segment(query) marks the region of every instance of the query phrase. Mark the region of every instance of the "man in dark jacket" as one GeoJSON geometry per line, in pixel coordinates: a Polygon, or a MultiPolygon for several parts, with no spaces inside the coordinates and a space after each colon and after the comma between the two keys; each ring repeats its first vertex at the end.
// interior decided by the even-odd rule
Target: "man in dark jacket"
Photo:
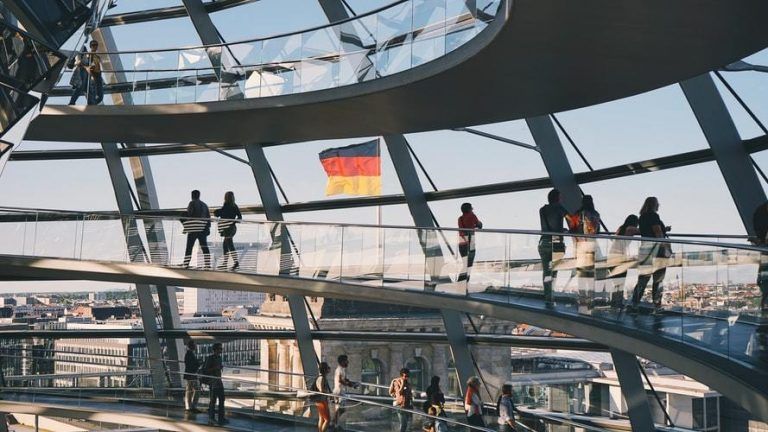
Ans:
{"type": "Polygon", "coordinates": [[[223,366],[221,354],[222,352],[222,343],[215,343],[213,346],[213,353],[207,357],[203,366],[202,373],[204,375],[209,386],[209,408],[208,412],[209,418],[209,423],[213,424],[216,420],[215,416],[216,412],[216,405],[218,400],[218,424],[223,425],[229,423],[225,418],[225,397],[223,384],[221,378],[223,366]]]}
{"type": "Polygon", "coordinates": [[[184,219],[182,223],[184,230],[183,232],[187,234],[187,241],[185,250],[184,267],[189,267],[195,242],[198,242],[201,250],[204,256],[205,268],[210,268],[211,257],[207,241],[207,237],[210,233],[210,215],[209,207],[200,198],[200,190],[193,190],[191,193],[191,200],[188,205],[185,216],[189,219],[184,219]]]}
{"type": "Polygon", "coordinates": [[[190,340],[187,343],[187,350],[184,358],[185,368],[184,380],[186,381],[185,394],[185,405],[186,411],[193,413],[198,413],[197,405],[199,397],[199,392],[200,388],[199,381],[197,374],[200,367],[200,363],[196,355],[196,345],[194,341],[190,340]]]}

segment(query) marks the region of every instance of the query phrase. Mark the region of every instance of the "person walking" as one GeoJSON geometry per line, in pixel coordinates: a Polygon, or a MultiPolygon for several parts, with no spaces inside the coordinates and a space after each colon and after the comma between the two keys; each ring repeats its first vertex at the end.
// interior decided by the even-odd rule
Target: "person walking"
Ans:
{"type": "Polygon", "coordinates": [[[459,242],[458,247],[460,255],[462,259],[462,271],[456,281],[469,281],[469,272],[473,264],[476,252],[474,230],[483,228],[483,224],[474,213],[471,203],[463,203],[460,208],[462,215],[458,218],[459,238],[459,242]]]}
{"type": "MultiPolygon", "coordinates": [[[[445,417],[446,415],[444,407],[445,403],[445,397],[440,387],[440,376],[433,376],[429,385],[426,390],[426,399],[424,405],[424,409],[426,413],[435,412],[432,415],[440,417],[445,417]]],[[[441,420],[437,420],[433,422],[434,432],[447,432],[447,424],[441,420]]]]}
{"type": "Polygon", "coordinates": [[[516,432],[516,425],[514,415],[514,404],[512,394],[512,386],[509,384],[503,384],[501,389],[502,393],[497,402],[497,407],[499,430],[501,432],[516,432]]]}
{"type": "Polygon", "coordinates": [[[468,378],[466,385],[467,387],[465,393],[464,407],[466,412],[467,422],[470,426],[485,427],[485,423],[483,417],[483,412],[482,408],[483,404],[480,394],[480,379],[476,376],[468,378]]]}
{"type": "Polygon", "coordinates": [[[223,347],[221,343],[215,343],[212,348],[212,353],[206,359],[202,369],[202,373],[209,387],[209,405],[208,410],[209,424],[217,423],[221,425],[229,423],[225,418],[225,397],[223,383],[221,378],[223,369],[222,356],[223,347]],[[218,421],[216,417],[217,409],[218,403],[218,421]]]}
{"type": "Polygon", "coordinates": [[[344,413],[346,406],[346,389],[350,387],[354,388],[358,388],[358,383],[352,381],[347,378],[347,368],[349,364],[348,356],[343,354],[337,357],[337,366],[334,373],[334,384],[333,393],[335,397],[335,403],[333,419],[332,423],[333,427],[338,427],[341,415],[344,413]]]}
{"type": "Polygon", "coordinates": [[[233,191],[227,191],[224,196],[224,202],[221,208],[214,211],[214,215],[222,219],[217,223],[219,233],[223,239],[223,255],[221,268],[226,269],[228,265],[228,261],[231,257],[233,264],[232,271],[239,269],[239,260],[234,245],[233,238],[237,230],[236,220],[242,220],[242,215],[239,208],[235,202],[235,197],[233,191]]]}
{"type": "MultiPolygon", "coordinates": [[[[755,233],[754,244],[761,247],[768,247],[768,201],[757,207],[753,215],[753,228],[755,233]]],[[[761,292],[760,308],[761,314],[768,314],[768,253],[760,253],[759,261],[757,283],[761,292]]]]}
{"type": "MultiPolygon", "coordinates": [[[[608,256],[608,267],[609,271],[608,278],[611,283],[611,307],[623,308],[624,302],[624,292],[627,273],[632,264],[632,260],[628,256],[628,251],[632,240],[626,239],[615,239],[611,244],[608,256]]],[[[625,237],[631,237],[639,234],[639,219],[637,215],[632,214],[627,216],[624,222],[616,231],[614,235],[625,237]]]]}
{"type": "MultiPolygon", "coordinates": [[[[641,241],[638,259],[638,280],[633,292],[632,301],[632,309],[636,311],[649,281],[652,279],[652,300],[655,312],[660,311],[662,296],[662,289],[661,285],[666,272],[666,260],[672,256],[671,246],[667,243],[650,240],[641,241]]],[[[666,227],[658,215],[659,203],[657,197],[647,197],[640,211],[639,224],[640,235],[644,238],[664,238],[671,229],[670,225],[666,227]]]]}
{"type": "Polygon", "coordinates": [[[554,279],[554,275],[553,266],[565,255],[565,244],[563,236],[555,235],[548,233],[564,233],[563,221],[568,213],[561,203],[561,192],[557,189],[552,189],[548,194],[547,199],[548,203],[539,209],[541,231],[549,234],[543,234],[540,238],[538,246],[538,251],[541,258],[542,267],[543,289],[545,302],[550,306],[553,302],[553,294],[552,287],[554,279]]]}
{"type": "Polygon", "coordinates": [[[322,361],[319,366],[319,375],[316,379],[314,384],[312,390],[320,393],[314,395],[315,403],[318,413],[318,432],[325,432],[328,430],[331,420],[329,401],[329,395],[331,391],[327,376],[330,370],[328,363],[322,361]]]}
{"type": "Polygon", "coordinates": [[[210,252],[207,242],[207,237],[210,233],[210,216],[210,212],[207,204],[200,199],[200,190],[193,190],[191,193],[191,200],[188,205],[185,216],[191,219],[184,219],[182,222],[184,228],[183,232],[187,234],[187,239],[183,267],[188,268],[191,260],[193,248],[197,240],[204,255],[205,268],[210,268],[210,252]]]}
{"type": "MultiPolygon", "coordinates": [[[[580,306],[590,310],[594,301],[595,273],[595,256],[597,252],[597,244],[595,238],[578,236],[573,238],[576,258],[576,273],[578,284],[578,301],[580,306]]],[[[589,195],[583,195],[581,206],[575,213],[565,216],[569,227],[569,231],[573,234],[595,235],[599,233],[600,223],[600,215],[595,208],[593,197],[589,195]]]]}
{"type": "Polygon", "coordinates": [[[187,350],[184,358],[185,368],[184,381],[185,379],[185,408],[187,412],[194,413],[200,412],[197,408],[199,397],[200,388],[198,376],[197,375],[200,368],[200,363],[196,354],[196,343],[192,340],[187,341],[187,350]]]}
{"type": "Polygon", "coordinates": [[[413,409],[413,402],[412,389],[409,380],[409,376],[410,372],[408,368],[401,368],[399,377],[391,381],[389,388],[389,394],[394,400],[393,405],[401,409],[397,411],[399,423],[399,432],[407,432],[411,419],[411,413],[401,410],[409,410],[413,409]]]}

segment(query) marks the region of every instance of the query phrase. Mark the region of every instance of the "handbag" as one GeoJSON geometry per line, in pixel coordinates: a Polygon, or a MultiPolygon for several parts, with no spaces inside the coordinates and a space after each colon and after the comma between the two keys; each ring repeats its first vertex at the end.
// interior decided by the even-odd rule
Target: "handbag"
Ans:
{"type": "Polygon", "coordinates": [[[662,258],[671,258],[673,254],[670,243],[660,243],[659,245],[659,249],[657,253],[657,257],[662,258]]]}

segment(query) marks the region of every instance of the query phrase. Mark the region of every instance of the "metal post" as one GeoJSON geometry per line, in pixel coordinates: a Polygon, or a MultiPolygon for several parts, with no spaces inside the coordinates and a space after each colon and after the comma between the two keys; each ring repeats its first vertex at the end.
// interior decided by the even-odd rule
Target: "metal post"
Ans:
{"type": "MultiPolygon", "coordinates": [[[[140,210],[160,209],[148,156],[130,157],[130,163],[137,193],[140,210]]],[[[161,316],[164,330],[172,330],[181,328],[181,324],[176,296],[176,287],[160,285],[155,287],[157,292],[161,316]]],[[[152,220],[146,220],[144,225],[149,245],[149,253],[152,261],[164,260],[168,255],[162,222],[156,222],[152,220]]],[[[185,352],[182,339],[166,339],[166,345],[167,357],[170,362],[167,366],[170,373],[170,377],[172,385],[180,385],[181,381],[181,354],[185,352]]],[[[110,53],[119,51],[109,28],[96,30],[92,35],[110,53]]],[[[117,56],[110,54],[105,60],[116,70],[124,70],[121,59],[117,56]]],[[[133,105],[132,95],[128,93],[115,100],[115,104],[133,105]]],[[[125,73],[118,73],[115,79],[121,81],[126,81],[125,73]]],[[[144,147],[144,144],[127,144],[128,147],[144,147]]]]}
{"type": "Polygon", "coordinates": [[[750,156],[744,149],[741,138],[729,112],[713,80],[708,73],[679,83],[712,150],[747,232],[751,235],[755,234],[752,224],[752,216],[755,209],[760,205],[766,202],[766,195],[751,163],[750,156]]]}
{"type": "MultiPolygon", "coordinates": [[[[183,4],[194,27],[203,45],[219,45],[225,43],[219,32],[212,21],[202,1],[200,0],[183,0],[183,4]]],[[[206,49],[208,56],[213,67],[213,72],[219,80],[221,84],[231,84],[226,87],[226,90],[223,86],[220,95],[222,99],[242,99],[243,95],[237,85],[231,85],[233,81],[239,79],[239,73],[227,73],[225,67],[234,65],[226,65],[224,61],[224,50],[229,49],[225,44],[217,47],[211,47],[206,49]]],[[[234,60],[234,56],[229,57],[234,60]]]]}
{"type": "Polygon", "coordinates": [[[580,206],[582,194],[556,130],[550,117],[545,116],[527,118],[526,122],[533,138],[536,143],[549,176],[554,187],[560,190],[562,194],[563,204],[568,211],[576,211],[580,206]]]}
{"type": "MultiPolygon", "coordinates": [[[[408,207],[415,225],[421,227],[435,227],[430,209],[427,202],[413,161],[409,153],[406,138],[402,135],[388,135],[383,137],[386,144],[407,202],[408,207]]],[[[475,375],[471,353],[467,340],[461,314],[457,311],[443,309],[441,313],[460,383],[466,382],[471,376],[475,375]]],[[[425,254],[431,254],[434,249],[424,244],[425,254]]],[[[438,275],[433,273],[433,278],[438,275]]]]}
{"type": "MultiPolygon", "coordinates": [[[[142,284],[136,284],[137,294],[152,373],[152,386],[156,397],[165,397],[167,393],[165,371],[154,305],[150,285],[142,284]]],[[[135,213],[131,202],[129,185],[128,180],[124,173],[117,144],[113,143],[103,143],[102,147],[110,176],[118,207],[121,215],[128,216],[135,213]]],[[[140,239],[137,235],[130,235],[139,231],[135,219],[123,217],[123,222],[126,235],[126,242],[133,259],[147,259],[142,255],[134,255],[136,248],[144,249],[140,239]]]]}
{"type": "Polygon", "coordinates": [[[638,367],[636,355],[616,349],[610,350],[622,393],[626,401],[632,430],[636,432],[655,432],[655,427],[649,402],[638,367]]]}
{"type": "MultiPolygon", "coordinates": [[[[268,220],[278,222],[283,221],[282,209],[279,202],[275,186],[271,176],[268,162],[262,146],[258,144],[245,144],[245,148],[253,173],[265,212],[268,220]]],[[[314,349],[304,298],[297,295],[288,295],[288,300],[300,355],[303,369],[305,376],[316,376],[318,372],[317,356],[314,349]]],[[[272,241],[279,241],[281,250],[280,274],[291,274],[292,260],[281,259],[292,255],[288,230],[282,225],[279,235],[272,241]]]]}

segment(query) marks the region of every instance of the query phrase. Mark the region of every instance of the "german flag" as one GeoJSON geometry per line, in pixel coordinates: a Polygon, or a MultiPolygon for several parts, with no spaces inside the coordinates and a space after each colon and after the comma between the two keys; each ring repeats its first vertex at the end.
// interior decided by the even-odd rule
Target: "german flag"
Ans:
{"type": "Polygon", "coordinates": [[[319,153],[319,158],[328,177],[326,189],[326,196],[342,194],[353,195],[381,195],[381,164],[379,139],[367,142],[344,147],[327,149],[319,153]]]}

